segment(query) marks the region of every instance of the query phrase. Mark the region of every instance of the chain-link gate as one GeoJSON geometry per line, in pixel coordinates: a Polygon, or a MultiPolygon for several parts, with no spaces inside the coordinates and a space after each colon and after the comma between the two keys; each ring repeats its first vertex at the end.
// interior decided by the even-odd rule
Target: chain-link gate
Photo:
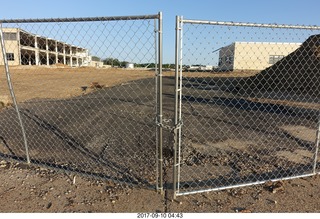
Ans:
{"type": "Polygon", "coordinates": [[[174,196],[204,192],[262,183],[271,180],[287,179],[312,175],[319,172],[318,150],[319,146],[320,94],[320,26],[298,26],[267,24],[222,22],[189,20],[177,16],[176,25],[176,86],[175,97],[176,101],[175,116],[174,175],[174,196]]]}
{"type": "Polygon", "coordinates": [[[1,43],[0,64],[6,66],[1,70],[0,85],[1,97],[0,120],[0,157],[36,164],[71,172],[133,185],[141,185],[162,190],[162,130],[161,104],[162,50],[162,13],[153,15],[83,18],[11,20],[1,20],[1,43]]]}
{"type": "Polygon", "coordinates": [[[176,39],[176,64],[175,77],[169,72],[162,88],[162,14],[154,15],[112,17],[56,19],[1,20],[0,34],[1,42],[0,65],[4,65],[0,73],[0,157],[49,167],[70,172],[132,185],[141,185],[162,191],[163,164],[162,145],[168,146],[164,152],[165,159],[171,159],[170,131],[174,129],[174,169],[173,188],[175,196],[262,183],[271,180],[287,179],[312,175],[319,172],[318,154],[320,127],[319,53],[320,43],[319,27],[187,20],[177,16],[176,39]],[[173,114],[172,108],[175,104],[173,127],[171,126],[173,114]],[[167,130],[165,139],[162,132],[163,126],[167,130]],[[166,98],[162,101],[162,92],[166,98]]]}

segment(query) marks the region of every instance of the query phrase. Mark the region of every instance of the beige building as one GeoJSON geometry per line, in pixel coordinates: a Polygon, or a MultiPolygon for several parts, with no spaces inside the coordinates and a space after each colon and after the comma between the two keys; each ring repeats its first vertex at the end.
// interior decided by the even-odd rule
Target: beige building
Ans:
{"type": "Polygon", "coordinates": [[[294,51],[300,47],[301,43],[288,43],[266,42],[235,42],[231,44],[220,49],[219,54],[219,69],[223,71],[244,70],[262,70],[272,65],[294,51]]]}
{"type": "MultiPolygon", "coordinates": [[[[62,42],[52,39],[40,36],[30,33],[18,28],[2,28],[3,32],[6,50],[6,54],[8,61],[9,65],[53,65],[58,63],[74,67],[79,66],[89,66],[91,58],[87,49],[79,47],[62,42]]],[[[3,59],[2,52],[0,52],[0,65],[3,65],[3,59]]]]}
{"type": "Polygon", "coordinates": [[[90,61],[88,66],[92,67],[101,68],[103,67],[103,62],[101,61],[94,61],[92,60],[90,61]]]}

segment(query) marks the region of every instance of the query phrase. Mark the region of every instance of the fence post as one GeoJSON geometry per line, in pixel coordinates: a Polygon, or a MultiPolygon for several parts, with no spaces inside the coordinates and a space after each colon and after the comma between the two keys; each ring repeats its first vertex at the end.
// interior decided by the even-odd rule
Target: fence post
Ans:
{"type": "Polygon", "coordinates": [[[174,124],[175,128],[174,129],[174,145],[173,152],[174,150],[173,183],[173,197],[175,200],[178,190],[179,190],[179,186],[178,185],[179,181],[180,169],[179,171],[180,165],[180,160],[181,126],[181,109],[182,79],[182,73],[180,68],[182,55],[181,51],[182,47],[181,42],[182,42],[181,35],[181,28],[180,24],[181,18],[180,16],[176,16],[176,27],[175,50],[175,105],[174,124]]]}
{"type": "Polygon", "coordinates": [[[162,23],[162,12],[159,12],[158,25],[158,62],[159,66],[158,71],[157,87],[158,91],[158,121],[160,125],[158,128],[158,158],[159,159],[158,166],[159,181],[158,184],[158,190],[162,195],[163,193],[163,138],[163,131],[162,127],[163,119],[163,113],[162,106],[163,102],[162,97],[162,61],[163,63],[162,56],[162,52],[163,54],[162,47],[162,34],[163,30],[162,23]]]}
{"type": "Polygon", "coordinates": [[[319,148],[320,136],[320,115],[319,113],[318,120],[318,128],[316,134],[315,149],[314,159],[313,170],[313,174],[316,174],[317,161],[319,148]]]}
{"type": "Polygon", "coordinates": [[[4,37],[2,29],[2,25],[0,22],[0,38],[4,64],[7,81],[11,97],[16,111],[17,115],[21,128],[25,149],[27,161],[28,164],[30,164],[30,160],[28,146],[25,129],[24,126],[17,103],[13,87],[11,80],[11,77],[9,69],[8,62],[6,55],[6,50],[4,41],[4,37]]]}

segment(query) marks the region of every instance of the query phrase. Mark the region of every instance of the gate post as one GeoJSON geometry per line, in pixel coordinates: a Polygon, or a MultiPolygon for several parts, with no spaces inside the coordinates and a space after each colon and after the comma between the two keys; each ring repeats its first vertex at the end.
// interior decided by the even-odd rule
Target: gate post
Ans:
{"type": "Polygon", "coordinates": [[[183,17],[176,16],[176,27],[175,50],[175,94],[174,127],[174,142],[173,151],[174,155],[173,174],[173,198],[175,199],[178,192],[179,192],[180,158],[181,135],[181,124],[182,126],[181,117],[181,110],[182,88],[182,32],[182,26],[181,22],[183,17]]]}
{"type": "Polygon", "coordinates": [[[30,160],[28,146],[25,129],[24,126],[17,103],[13,87],[11,80],[11,77],[9,69],[8,62],[6,54],[6,50],[4,41],[4,37],[2,29],[2,25],[0,22],[0,38],[4,64],[5,68],[5,71],[8,85],[11,97],[16,111],[18,119],[20,124],[23,137],[24,144],[25,148],[27,163],[30,164],[30,160]]]}
{"type": "Polygon", "coordinates": [[[157,133],[158,137],[157,152],[157,173],[158,171],[157,189],[162,195],[163,193],[163,129],[162,125],[163,121],[163,112],[162,107],[163,103],[162,96],[162,61],[163,63],[162,56],[162,36],[163,32],[162,28],[162,12],[159,12],[158,17],[158,55],[157,60],[159,67],[157,70],[156,84],[157,90],[157,109],[158,107],[157,114],[157,133]]]}

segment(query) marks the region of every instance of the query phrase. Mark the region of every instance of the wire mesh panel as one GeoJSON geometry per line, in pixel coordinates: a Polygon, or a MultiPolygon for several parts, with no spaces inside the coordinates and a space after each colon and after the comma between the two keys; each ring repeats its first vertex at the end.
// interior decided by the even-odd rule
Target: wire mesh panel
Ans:
{"type": "MultiPolygon", "coordinates": [[[[159,113],[158,100],[160,96],[158,91],[161,68],[158,64],[161,56],[160,42],[161,36],[161,13],[154,15],[115,17],[59,19],[13,20],[2,20],[2,29],[7,60],[14,90],[27,139],[23,138],[16,111],[14,109],[6,82],[5,71],[1,68],[1,97],[10,101],[2,104],[0,111],[0,157],[5,158],[26,161],[30,158],[30,162],[90,176],[113,180],[118,183],[137,184],[150,187],[157,185],[159,164],[157,163],[159,130],[156,125],[156,117],[159,113]]],[[[4,64],[1,53],[0,65],[4,64]]]]}
{"type": "Polygon", "coordinates": [[[219,22],[188,20],[177,17],[176,54],[176,104],[175,119],[174,186],[175,195],[180,195],[228,188],[260,183],[271,180],[286,179],[301,176],[311,175],[319,171],[318,151],[319,143],[319,131],[320,99],[320,34],[320,27],[310,26],[271,25],[264,24],[219,22]]]}

